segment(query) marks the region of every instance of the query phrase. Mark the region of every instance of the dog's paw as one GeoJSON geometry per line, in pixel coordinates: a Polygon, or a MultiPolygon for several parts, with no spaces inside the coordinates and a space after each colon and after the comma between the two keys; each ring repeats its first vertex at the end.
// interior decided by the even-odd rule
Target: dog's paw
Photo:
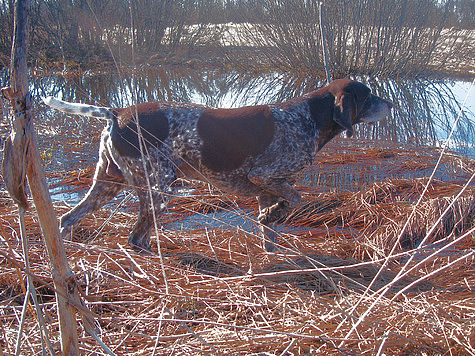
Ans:
{"type": "Polygon", "coordinates": [[[154,253],[150,247],[151,246],[147,246],[137,245],[129,243],[129,246],[136,252],[141,255],[153,255],[154,253]]]}
{"type": "Polygon", "coordinates": [[[60,225],[59,227],[60,237],[64,240],[70,240],[71,238],[72,229],[71,226],[65,226],[60,225]]]}
{"type": "Polygon", "coordinates": [[[274,242],[266,240],[265,243],[265,250],[268,252],[276,252],[278,250],[274,242]]]}
{"type": "Polygon", "coordinates": [[[129,238],[128,243],[131,248],[136,252],[140,254],[147,255],[155,254],[154,253],[151,248],[149,243],[147,243],[141,240],[136,240],[132,238],[129,238]]]}
{"type": "Polygon", "coordinates": [[[287,215],[287,211],[290,204],[286,201],[281,201],[272,206],[263,210],[258,219],[260,223],[265,224],[263,225],[268,225],[286,216],[287,215]]]}

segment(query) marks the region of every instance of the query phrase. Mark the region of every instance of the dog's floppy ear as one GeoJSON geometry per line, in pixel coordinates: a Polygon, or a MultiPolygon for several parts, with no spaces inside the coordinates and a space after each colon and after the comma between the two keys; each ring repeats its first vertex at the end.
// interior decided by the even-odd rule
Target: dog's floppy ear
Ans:
{"type": "Polygon", "coordinates": [[[356,114],[356,106],[353,94],[347,93],[342,93],[335,98],[335,105],[333,117],[334,121],[345,129],[348,137],[352,137],[353,133],[352,117],[356,114]]]}

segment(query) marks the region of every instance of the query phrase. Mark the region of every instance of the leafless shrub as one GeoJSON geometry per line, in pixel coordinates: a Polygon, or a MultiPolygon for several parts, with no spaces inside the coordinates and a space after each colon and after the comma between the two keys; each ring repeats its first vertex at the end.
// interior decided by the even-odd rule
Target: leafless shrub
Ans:
{"type": "MultiPolygon", "coordinates": [[[[352,2],[344,0],[331,0],[324,4],[324,25],[326,29],[331,71],[334,77],[341,77],[357,73],[388,77],[402,74],[412,76],[428,75],[434,71],[449,72],[454,60],[470,56],[470,51],[462,40],[467,34],[465,30],[443,29],[450,12],[448,6],[436,5],[431,1],[407,1],[397,0],[387,1],[371,0],[352,2]]],[[[263,50],[265,61],[275,67],[296,72],[314,73],[323,77],[323,66],[317,2],[312,2],[301,0],[284,1],[276,0],[264,0],[265,19],[254,18],[245,23],[247,41],[263,50]]]]}
{"type": "MultiPolygon", "coordinates": [[[[150,54],[171,51],[175,53],[186,47],[212,43],[220,33],[199,20],[203,17],[203,5],[194,0],[164,1],[141,0],[123,1],[96,0],[92,1],[82,0],[78,1],[68,0],[37,0],[30,4],[31,27],[30,42],[34,61],[49,65],[53,62],[60,60],[67,66],[66,60],[85,63],[111,60],[113,55],[123,60],[129,60],[133,50],[135,54],[150,54]]],[[[11,47],[12,19],[12,1],[1,1],[0,6],[0,35],[0,53],[8,55],[11,47]]]]}

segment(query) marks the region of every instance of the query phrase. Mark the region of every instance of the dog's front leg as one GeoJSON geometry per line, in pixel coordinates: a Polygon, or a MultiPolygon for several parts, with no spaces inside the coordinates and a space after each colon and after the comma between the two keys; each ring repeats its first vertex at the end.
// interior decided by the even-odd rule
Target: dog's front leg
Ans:
{"type": "Polygon", "coordinates": [[[266,219],[266,214],[269,208],[279,202],[279,197],[275,195],[269,194],[265,194],[257,197],[259,208],[259,213],[258,220],[260,223],[259,228],[262,234],[264,240],[264,244],[266,251],[272,252],[276,250],[275,244],[277,241],[276,223],[263,223],[266,219]]]}
{"type": "Polygon", "coordinates": [[[265,226],[262,229],[266,237],[270,239],[270,241],[266,241],[266,250],[271,251],[275,250],[276,235],[274,228],[277,221],[284,218],[289,215],[293,208],[299,205],[301,201],[301,196],[286,180],[279,178],[264,178],[256,173],[251,171],[248,177],[251,182],[258,186],[264,191],[268,193],[260,196],[259,198],[260,213],[258,219],[260,223],[265,226]],[[279,201],[279,197],[283,199],[279,201]]]}

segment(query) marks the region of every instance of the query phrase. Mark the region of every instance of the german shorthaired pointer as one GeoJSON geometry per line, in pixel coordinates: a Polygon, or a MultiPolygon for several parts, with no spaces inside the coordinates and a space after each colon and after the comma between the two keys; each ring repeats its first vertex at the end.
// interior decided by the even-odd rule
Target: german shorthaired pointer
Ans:
{"type": "Polygon", "coordinates": [[[193,104],[162,102],[141,103],[127,108],[110,108],[68,103],[51,97],[43,99],[46,104],[64,112],[108,119],[108,124],[102,133],[99,156],[92,187],[82,201],[70,211],[61,217],[61,231],[63,236],[67,235],[73,226],[114,197],[126,187],[135,188],[140,204],[138,219],[128,239],[129,245],[139,250],[150,250],[150,236],[153,225],[153,208],[157,217],[163,211],[170,195],[172,184],[179,176],[209,182],[223,191],[239,195],[257,196],[260,213],[258,217],[268,252],[274,250],[276,240],[275,225],[278,220],[288,215],[301,201],[301,195],[292,187],[299,172],[311,165],[317,152],[334,137],[346,129],[348,137],[353,134],[353,125],[363,122],[374,122],[382,119],[389,114],[392,107],[391,102],[371,94],[369,88],[359,82],[346,79],[339,79],[316,91],[283,103],[228,109],[222,109],[193,104]]]}

